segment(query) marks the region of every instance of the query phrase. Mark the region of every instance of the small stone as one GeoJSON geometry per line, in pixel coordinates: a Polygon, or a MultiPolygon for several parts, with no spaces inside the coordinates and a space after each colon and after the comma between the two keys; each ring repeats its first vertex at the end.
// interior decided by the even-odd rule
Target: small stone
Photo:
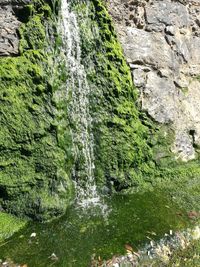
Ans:
{"type": "Polygon", "coordinates": [[[196,226],[192,233],[192,237],[195,241],[196,240],[200,239],[200,227],[198,226],[196,226]]]}
{"type": "Polygon", "coordinates": [[[36,233],[32,233],[30,236],[31,238],[35,238],[36,237],[36,233]]]}
{"type": "Polygon", "coordinates": [[[154,245],[154,243],[151,239],[150,244],[152,248],[154,245]]]}
{"type": "Polygon", "coordinates": [[[54,253],[53,252],[49,258],[50,258],[50,259],[55,261],[59,259],[58,258],[56,254],[54,253]]]}

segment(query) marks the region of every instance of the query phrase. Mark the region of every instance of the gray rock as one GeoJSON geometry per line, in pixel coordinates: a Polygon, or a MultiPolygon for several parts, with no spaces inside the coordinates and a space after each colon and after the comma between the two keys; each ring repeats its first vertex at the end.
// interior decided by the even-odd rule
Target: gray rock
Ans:
{"type": "Polygon", "coordinates": [[[185,7],[185,6],[178,2],[175,2],[170,0],[167,0],[163,1],[154,1],[152,5],[148,5],[145,7],[146,13],[146,20],[147,24],[146,26],[149,30],[153,30],[157,31],[158,30],[162,31],[165,27],[166,26],[171,25],[175,25],[180,28],[189,26],[189,15],[185,7]]]}
{"type": "Polygon", "coordinates": [[[5,6],[1,7],[0,5],[0,56],[16,55],[18,52],[19,40],[17,34],[17,29],[19,28],[20,24],[20,23],[13,13],[12,11],[12,7],[10,6],[5,6]]]}
{"type": "Polygon", "coordinates": [[[7,5],[22,5],[29,4],[33,1],[31,0],[0,0],[0,6],[7,5]]]}
{"type": "Polygon", "coordinates": [[[133,69],[133,74],[134,84],[138,87],[144,87],[146,83],[146,73],[142,68],[138,68],[134,70],[133,69]]]}
{"type": "Polygon", "coordinates": [[[177,132],[175,142],[172,148],[172,151],[177,154],[177,158],[181,158],[184,162],[185,161],[191,160],[195,158],[195,150],[192,144],[192,137],[189,136],[187,132],[179,132],[181,131],[177,132]]]}
{"type": "Polygon", "coordinates": [[[166,26],[165,31],[166,33],[171,35],[174,36],[175,34],[175,27],[173,26],[166,26]]]}
{"type": "Polygon", "coordinates": [[[135,63],[139,63],[142,65],[146,65],[153,66],[158,69],[162,67],[168,65],[174,72],[178,66],[176,63],[175,56],[173,52],[170,48],[166,41],[164,36],[160,33],[152,34],[143,30],[130,27],[127,27],[127,34],[121,37],[121,39],[128,62],[132,64],[135,63]]]}
{"type": "Polygon", "coordinates": [[[17,32],[18,29],[21,23],[18,19],[14,12],[13,7],[15,8],[15,11],[20,8],[24,5],[29,3],[32,1],[26,0],[0,0],[0,56],[18,55],[19,51],[19,38],[17,32]]]}
{"type": "Polygon", "coordinates": [[[177,92],[176,92],[174,83],[168,79],[159,77],[156,73],[152,71],[147,74],[147,78],[146,85],[142,92],[142,107],[144,110],[148,111],[149,115],[161,123],[165,123],[165,124],[174,122],[176,115],[177,111],[175,103],[177,96],[177,92]]]}
{"type": "Polygon", "coordinates": [[[175,141],[172,145],[172,151],[180,158],[185,161],[195,158],[195,151],[194,144],[200,146],[200,121],[199,117],[200,111],[200,13],[200,0],[134,0],[130,1],[118,0],[110,0],[108,3],[109,11],[112,16],[127,60],[132,70],[134,83],[139,88],[141,105],[153,119],[160,123],[167,124],[175,131],[176,135],[175,141]]]}

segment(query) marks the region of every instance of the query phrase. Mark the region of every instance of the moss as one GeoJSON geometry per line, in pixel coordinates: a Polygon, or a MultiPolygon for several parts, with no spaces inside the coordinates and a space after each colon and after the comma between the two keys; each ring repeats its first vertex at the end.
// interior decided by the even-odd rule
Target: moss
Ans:
{"type": "Polygon", "coordinates": [[[94,0],[87,3],[82,2],[81,4],[75,1],[72,8],[77,12],[82,43],[82,55],[83,63],[87,71],[87,76],[91,89],[90,107],[93,118],[93,129],[96,147],[95,146],[96,164],[95,162],[97,183],[110,183],[114,181],[117,190],[124,188],[137,183],[141,179],[143,171],[150,167],[144,162],[151,161],[152,154],[147,143],[147,131],[145,126],[141,123],[135,103],[137,98],[137,92],[132,83],[131,74],[123,55],[121,47],[118,41],[110,18],[107,11],[101,1],[94,0]]]}
{"type": "Polygon", "coordinates": [[[29,20],[27,24],[22,25],[19,32],[21,37],[20,47],[20,51],[23,52],[24,50],[33,49],[41,49],[44,47],[44,43],[46,38],[45,34],[45,30],[42,24],[41,17],[37,15],[34,15],[30,21],[29,20]],[[31,33],[29,30],[31,27],[31,33]]]}
{"type": "Polygon", "coordinates": [[[90,103],[90,110],[93,117],[93,129],[95,140],[96,174],[95,176],[99,184],[103,184],[107,183],[109,187],[114,183],[115,190],[120,191],[132,187],[136,190],[138,186],[146,188],[154,186],[156,182],[165,184],[174,180],[181,180],[185,181],[186,177],[198,176],[200,171],[198,158],[195,162],[184,164],[178,160],[176,160],[174,155],[171,151],[171,146],[174,141],[175,136],[173,130],[168,126],[162,126],[153,121],[144,113],[139,110],[137,90],[132,83],[132,79],[130,70],[127,65],[120,45],[110,18],[102,0],[92,0],[87,2],[83,1],[73,1],[71,8],[76,12],[79,24],[82,50],[82,62],[87,72],[87,77],[91,88],[90,103]]]}
{"type": "Polygon", "coordinates": [[[193,241],[187,248],[183,249],[179,249],[172,257],[172,258],[167,266],[170,267],[179,267],[177,266],[184,267],[195,267],[200,266],[200,242],[198,239],[197,241],[193,241]]]}
{"type": "Polygon", "coordinates": [[[0,88],[0,112],[1,116],[0,121],[1,128],[0,133],[0,205],[6,210],[21,216],[26,215],[40,220],[47,219],[63,214],[73,195],[73,187],[70,178],[70,173],[72,164],[71,145],[71,137],[69,132],[67,112],[66,108],[61,110],[61,106],[67,106],[67,98],[56,97],[66,90],[60,84],[60,76],[63,75],[64,70],[59,74],[58,67],[54,65],[56,51],[54,47],[56,43],[51,43],[52,50],[47,49],[49,46],[49,42],[46,32],[46,27],[51,33],[52,37],[56,38],[57,34],[55,29],[50,6],[42,1],[34,1],[31,7],[30,17],[26,23],[22,24],[20,31],[20,55],[17,57],[8,57],[0,58],[0,75],[1,79],[0,88]],[[51,80],[48,78],[53,74],[51,80]],[[62,118],[60,114],[62,111],[62,118]]]}
{"type": "Polygon", "coordinates": [[[0,216],[0,242],[9,237],[13,234],[18,231],[25,226],[27,222],[26,221],[15,217],[9,214],[3,213],[1,211],[0,216]]]}
{"type": "MultiPolygon", "coordinates": [[[[74,165],[74,161],[72,153],[72,141],[68,111],[70,96],[66,96],[66,81],[68,77],[68,72],[62,59],[62,54],[61,50],[62,40],[57,31],[57,18],[60,2],[57,0],[51,1],[36,0],[26,7],[27,18],[19,30],[20,38],[20,55],[14,58],[8,57],[0,58],[0,75],[1,79],[0,88],[0,126],[0,204],[4,209],[19,215],[25,215],[39,219],[48,219],[53,216],[62,214],[73,196],[73,187],[71,177],[71,171],[74,165]]],[[[200,175],[199,160],[186,164],[175,160],[170,148],[174,138],[173,130],[159,125],[154,122],[144,113],[139,111],[137,90],[132,83],[131,74],[124,57],[111,20],[105,7],[101,0],[91,0],[89,1],[70,1],[71,9],[76,12],[80,30],[82,59],[83,64],[87,73],[87,79],[91,89],[90,98],[90,112],[93,119],[93,131],[95,142],[95,176],[99,187],[105,184],[112,189],[120,191],[130,188],[146,187],[150,188],[157,184],[165,184],[174,180],[181,182],[191,177],[196,177],[200,175]]]]}

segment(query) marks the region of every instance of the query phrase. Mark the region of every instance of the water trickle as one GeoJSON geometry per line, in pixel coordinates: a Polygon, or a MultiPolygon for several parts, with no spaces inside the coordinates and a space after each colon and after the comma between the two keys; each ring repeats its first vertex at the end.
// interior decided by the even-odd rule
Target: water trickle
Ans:
{"type": "Polygon", "coordinates": [[[68,108],[70,116],[73,144],[73,148],[75,163],[73,174],[75,180],[77,196],[77,201],[80,206],[85,207],[99,203],[100,198],[97,192],[94,175],[94,139],[92,131],[92,119],[89,108],[89,101],[90,89],[87,81],[86,74],[83,64],[81,62],[81,42],[79,34],[79,29],[75,13],[70,10],[68,0],[61,0],[61,18],[60,25],[63,42],[63,53],[64,53],[69,76],[67,80],[66,89],[70,99],[70,103],[68,108]]]}

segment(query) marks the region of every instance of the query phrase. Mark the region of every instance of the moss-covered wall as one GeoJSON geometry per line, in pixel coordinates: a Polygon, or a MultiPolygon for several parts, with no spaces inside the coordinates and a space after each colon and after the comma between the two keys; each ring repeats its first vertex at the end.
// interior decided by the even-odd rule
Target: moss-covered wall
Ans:
{"type": "Polygon", "coordinates": [[[171,145],[174,140],[174,133],[169,127],[160,125],[151,120],[145,113],[141,111],[137,99],[137,89],[133,86],[130,70],[127,65],[120,45],[110,17],[105,6],[104,1],[98,0],[90,0],[86,1],[72,1],[72,10],[76,12],[79,23],[82,43],[82,60],[87,70],[87,77],[90,84],[91,92],[90,108],[93,119],[93,131],[95,136],[96,178],[99,184],[107,184],[110,188],[114,183],[114,189],[118,191],[130,188],[138,190],[138,188],[152,188],[160,184],[166,184],[176,180],[180,182],[182,180],[189,179],[200,174],[199,159],[188,163],[184,163],[175,159],[174,155],[171,151],[171,145]]]}
{"type": "Polygon", "coordinates": [[[135,104],[137,97],[136,91],[133,86],[130,71],[126,63],[119,43],[109,16],[101,1],[93,0],[86,3],[78,4],[73,4],[78,16],[82,41],[82,53],[83,63],[86,67],[91,90],[91,103],[90,107],[93,118],[93,131],[95,136],[96,146],[95,156],[96,158],[96,175],[98,183],[109,183],[113,181],[116,187],[125,188],[141,179],[141,171],[149,168],[145,162],[149,162],[152,156],[146,140],[147,138],[147,131],[139,119],[139,114],[136,108],[135,104]]]}
{"type": "Polygon", "coordinates": [[[26,7],[27,22],[23,23],[19,31],[20,37],[20,55],[16,57],[0,57],[0,94],[0,203],[3,208],[10,212],[20,215],[27,215],[34,218],[41,219],[48,219],[63,213],[68,205],[73,193],[72,183],[70,179],[70,171],[72,163],[72,159],[70,151],[71,143],[66,111],[67,101],[66,97],[59,97],[66,88],[60,85],[66,81],[66,74],[61,62],[56,63],[55,58],[59,52],[56,48],[58,38],[55,23],[55,16],[49,4],[43,1],[34,1],[31,5],[26,7]]]}
{"type": "MultiPolygon", "coordinates": [[[[35,219],[48,219],[63,213],[73,197],[73,185],[71,177],[71,171],[75,165],[72,153],[72,144],[68,111],[68,104],[70,100],[66,94],[66,82],[68,75],[60,48],[62,44],[61,38],[57,31],[59,1],[50,1],[36,0],[24,10],[27,18],[19,30],[20,40],[20,55],[16,57],[0,57],[0,64],[0,195],[0,204],[3,209],[18,215],[26,215],[35,219]]],[[[112,190],[120,191],[127,188],[152,187],[160,183],[186,179],[190,176],[198,176],[200,172],[198,160],[187,164],[182,164],[175,160],[170,150],[170,145],[174,137],[173,133],[151,121],[137,106],[137,91],[133,86],[131,74],[124,57],[109,15],[101,0],[74,1],[70,2],[71,10],[76,13],[80,29],[82,56],[82,62],[87,73],[87,79],[90,86],[90,112],[93,119],[93,131],[95,142],[95,177],[99,188],[106,186],[112,190]]]]}

